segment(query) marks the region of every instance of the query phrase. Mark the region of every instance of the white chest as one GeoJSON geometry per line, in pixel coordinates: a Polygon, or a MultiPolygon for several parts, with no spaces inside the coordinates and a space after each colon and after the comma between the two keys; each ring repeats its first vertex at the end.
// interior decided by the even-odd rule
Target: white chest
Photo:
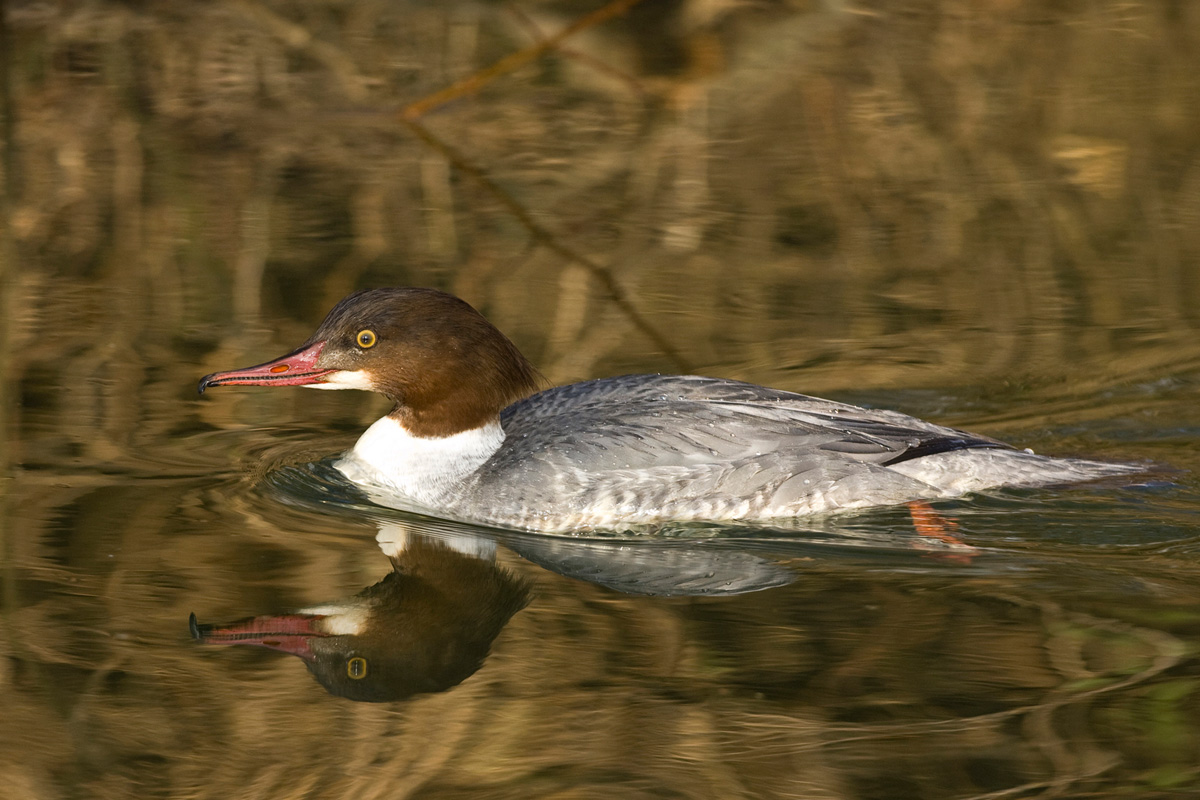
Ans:
{"type": "Polygon", "coordinates": [[[383,487],[401,494],[425,506],[436,507],[495,452],[504,441],[505,435],[498,422],[450,436],[437,438],[412,436],[395,418],[383,417],[367,429],[354,446],[335,466],[352,481],[369,486],[383,487]]]}

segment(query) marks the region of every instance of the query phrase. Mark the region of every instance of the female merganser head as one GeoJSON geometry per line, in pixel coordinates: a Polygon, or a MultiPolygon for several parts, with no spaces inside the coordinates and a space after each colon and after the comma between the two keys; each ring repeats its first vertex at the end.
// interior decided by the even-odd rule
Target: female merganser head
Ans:
{"type": "Polygon", "coordinates": [[[467,303],[447,293],[423,288],[390,288],[355,292],[336,304],[310,339],[294,352],[254,367],[210,374],[201,379],[198,390],[231,384],[288,386],[299,385],[323,389],[361,389],[378,392],[397,403],[391,415],[414,437],[443,437],[481,427],[496,419],[501,409],[536,390],[540,376],[512,342],[467,303]]]}
{"type": "Polygon", "coordinates": [[[868,409],[740,382],[693,376],[632,375],[560,386],[534,394],[539,374],[501,332],[463,301],[437,290],[404,288],[360,291],[340,301],[305,345],[282,357],[257,366],[205,376],[198,387],[247,384],[378,391],[396,403],[391,413],[371,426],[336,466],[380,503],[460,520],[534,530],[573,530],[651,525],[669,521],[765,521],[808,514],[945,497],[1001,486],[1032,486],[1079,481],[1140,471],[1136,466],[1040,456],[991,439],[889,411],[868,409]]]}
{"type": "Polygon", "coordinates": [[[201,643],[258,646],[299,656],[319,682],[332,694],[359,701],[380,702],[399,700],[415,694],[442,691],[461,682],[480,668],[494,639],[512,617],[529,603],[530,586],[488,558],[461,552],[437,539],[415,535],[406,537],[402,547],[389,554],[394,571],[354,597],[288,613],[262,616],[216,625],[199,623],[194,614],[188,619],[192,637],[201,643]]]}

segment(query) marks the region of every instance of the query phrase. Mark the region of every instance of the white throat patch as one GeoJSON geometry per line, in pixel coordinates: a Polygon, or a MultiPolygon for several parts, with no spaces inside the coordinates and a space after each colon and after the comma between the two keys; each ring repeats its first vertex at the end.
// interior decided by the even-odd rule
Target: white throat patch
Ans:
{"type": "Polygon", "coordinates": [[[498,421],[447,437],[418,437],[408,432],[398,420],[388,416],[380,419],[364,432],[353,448],[336,463],[336,467],[354,483],[395,491],[422,506],[434,509],[501,446],[506,436],[498,421]]]}
{"type": "Polygon", "coordinates": [[[305,388],[310,388],[327,390],[356,389],[373,391],[375,387],[368,372],[364,370],[339,370],[328,375],[322,383],[304,384],[305,388]]]}
{"type": "Polygon", "coordinates": [[[440,531],[419,530],[406,523],[396,522],[381,522],[375,539],[383,552],[390,558],[397,558],[418,539],[425,539],[442,544],[452,550],[485,561],[494,560],[496,552],[496,541],[480,536],[464,533],[452,533],[440,531]]]}

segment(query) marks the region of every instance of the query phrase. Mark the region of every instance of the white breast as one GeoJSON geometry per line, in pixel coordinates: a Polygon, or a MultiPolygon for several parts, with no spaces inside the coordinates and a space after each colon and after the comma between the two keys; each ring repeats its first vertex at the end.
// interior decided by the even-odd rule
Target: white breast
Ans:
{"type": "Polygon", "coordinates": [[[399,421],[389,416],[380,419],[364,432],[352,450],[336,463],[336,467],[351,481],[361,485],[380,487],[400,494],[423,506],[434,508],[442,504],[467,477],[492,456],[505,440],[505,434],[498,422],[446,437],[420,437],[410,434],[399,421]]]}

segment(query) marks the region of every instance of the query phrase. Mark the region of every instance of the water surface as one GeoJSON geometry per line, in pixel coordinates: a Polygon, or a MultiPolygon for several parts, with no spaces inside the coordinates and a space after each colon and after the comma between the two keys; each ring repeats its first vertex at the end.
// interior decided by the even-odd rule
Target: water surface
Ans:
{"type": "MultiPolygon", "coordinates": [[[[709,13],[686,2],[634,13],[421,118],[458,161],[403,128],[394,111],[524,46],[589,9],[561,6],[298,3],[163,9],[103,4],[71,9],[7,3],[3,244],[3,505],[0,638],[0,797],[445,797],[930,798],[1184,796],[1200,792],[1200,545],[1199,149],[1196,105],[1200,20],[1186,3],[993,4],[986,18],[958,3],[762,4],[709,13]],[[1139,477],[936,502],[946,536],[923,536],[906,509],[883,509],[775,526],[672,525],[654,533],[554,536],[474,528],[371,506],[326,466],[387,404],[361,393],[238,388],[196,396],[198,377],[293,350],[346,291],[376,285],[430,285],[456,292],[483,310],[555,382],[631,372],[688,369],[903,411],[1050,453],[1143,463],[1139,477]],[[262,647],[200,645],[189,629],[333,604],[364,592],[387,600],[409,698],[355,703],[317,682],[299,658],[262,647]],[[392,592],[395,568],[424,580],[392,592]],[[474,164],[508,195],[472,181],[474,164]]],[[[370,655],[369,679],[390,670],[370,655]]]]}

